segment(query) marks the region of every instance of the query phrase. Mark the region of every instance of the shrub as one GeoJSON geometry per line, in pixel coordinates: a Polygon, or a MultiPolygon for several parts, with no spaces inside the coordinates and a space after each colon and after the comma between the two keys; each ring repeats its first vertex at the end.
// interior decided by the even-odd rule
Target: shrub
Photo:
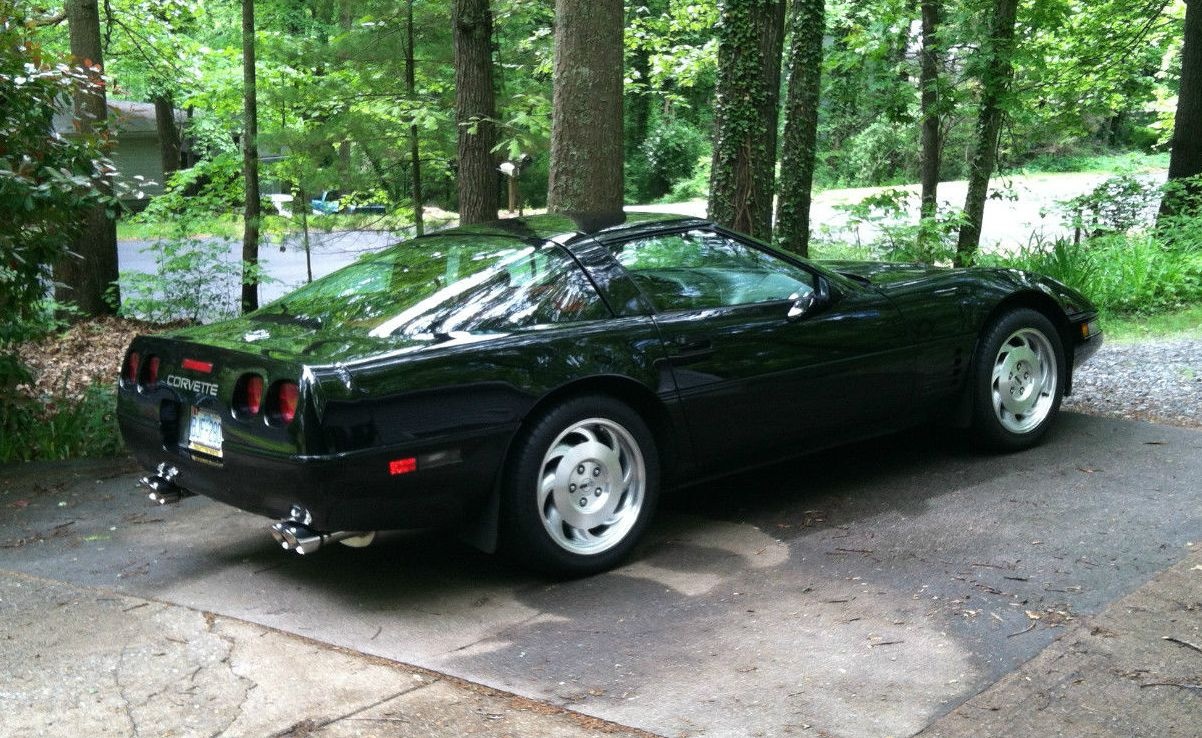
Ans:
{"type": "Polygon", "coordinates": [[[627,171],[630,178],[630,194],[641,201],[658,199],[670,192],[675,183],[691,178],[698,160],[706,146],[706,139],[694,126],[678,121],[661,121],[650,130],[640,149],[641,156],[627,163],[627,171]]]}
{"type": "Polygon", "coordinates": [[[115,389],[110,385],[97,383],[88,388],[81,398],[69,398],[63,392],[35,398],[6,390],[0,398],[0,463],[46,459],[117,456],[123,452],[115,416],[115,389]]]}
{"type": "Polygon", "coordinates": [[[1202,250],[1175,248],[1150,232],[1135,235],[1109,234],[1078,242],[1062,239],[1047,243],[1036,243],[1014,255],[982,255],[980,262],[985,265],[1021,268],[1046,275],[1080,291],[1094,302],[1106,314],[1148,313],[1172,309],[1186,304],[1202,302],[1202,250]]]}

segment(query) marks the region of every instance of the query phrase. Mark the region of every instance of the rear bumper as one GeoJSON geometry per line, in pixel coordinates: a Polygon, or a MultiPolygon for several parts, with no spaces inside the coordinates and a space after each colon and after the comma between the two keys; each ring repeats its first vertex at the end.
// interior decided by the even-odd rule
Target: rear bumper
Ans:
{"type": "Polygon", "coordinates": [[[480,509],[496,482],[512,432],[511,428],[420,442],[402,446],[323,456],[269,456],[227,443],[219,462],[181,447],[164,445],[161,427],[144,419],[122,415],[118,419],[125,443],[141,465],[150,470],[164,462],[180,470],[174,481],[180,487],[252,513],[276,519],[287,518],[296,504],[310,512],[313,528],[321,530],[378,530],[433,527],[462,520],[480,509]],[[400,459],[417,459],[415,470],[393,475],[390,462],[400,459]]]}

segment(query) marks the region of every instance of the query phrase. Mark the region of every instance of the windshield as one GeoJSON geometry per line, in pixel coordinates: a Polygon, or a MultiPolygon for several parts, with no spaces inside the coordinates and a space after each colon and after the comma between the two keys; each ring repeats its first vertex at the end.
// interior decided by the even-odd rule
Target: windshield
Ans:
{"type": "Polygon", "coordinates": [[[518,328],[602,318],[609,314],[584,273],[559,246],[535,246],[507,236],[450,235],[424,238],[402,243],[314,282],[250,315],[252,319],[264,322],[284,322],[324,329],[342,327],[375,337],[440,338],[458,333],[501,333],[518,328]]]}

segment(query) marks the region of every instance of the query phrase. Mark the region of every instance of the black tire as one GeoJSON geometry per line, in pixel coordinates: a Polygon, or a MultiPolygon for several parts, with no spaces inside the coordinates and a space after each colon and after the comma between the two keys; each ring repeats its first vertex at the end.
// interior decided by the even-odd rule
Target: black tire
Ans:
{"type": "Polygon", "coordinates": [[[1060,334],[1046,316],[1032,309],[1020,308],[1003,314],[988,326],[980,339],[972,377],[973,409],[972,431],[979,445],[994,451],[1011,452],[1033,447],[1042,439],[1058,414],[1067,377],[1064,350],[1060,334]],[[1029,412],[1015,412],[1029,404],[1029,412]],[[995,379],[995,368],[1000,374],[995,379]]]}
{"type": "Polygon", "coordinates": [[[566,400],[531,421],[515,441],[503,476],[500,542],[503,551],[524,566],[554,576],[585,576],[612,569],[630,553],[644,532],[657,504],[659,489],[659,462],[655,441],[646,423],[631,407],[605,395],[587,395],[566,400]],[[608,520],[617,522],[588,527],[592,523],[608,520]],[[547,492],[542,480],[553,480],[547,492]]]}

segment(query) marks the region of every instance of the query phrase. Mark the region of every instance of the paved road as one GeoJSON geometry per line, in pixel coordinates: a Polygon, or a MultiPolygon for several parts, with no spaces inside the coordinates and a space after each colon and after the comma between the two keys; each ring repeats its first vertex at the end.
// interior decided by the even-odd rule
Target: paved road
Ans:
{"type": "Polygon", "coordinates": [[[1065,413],[1046,445],[1012,456],[978,456],[955,438],[924,429],[683,491],[666,507],[632,563],[610,574],[572,582],[542,581],[436,534],[394,534],[361,551],[336,547],[311,558],[287,557],[268,538],[266,521],[199,498],[168,509],[148,507],[129,473],[98,480],[83,467],[77,480],[56,482],[35,465],[0,472],[0,569],[143,596],[241,619],[485,684],[663,735],[779,735],[810,730],[843,736],[903,735],[919,731],[1042,651],[1078,617],[1094,614],[1182,558],[1202,536],[1202,434],[1188,430],[1065,413]]]}

